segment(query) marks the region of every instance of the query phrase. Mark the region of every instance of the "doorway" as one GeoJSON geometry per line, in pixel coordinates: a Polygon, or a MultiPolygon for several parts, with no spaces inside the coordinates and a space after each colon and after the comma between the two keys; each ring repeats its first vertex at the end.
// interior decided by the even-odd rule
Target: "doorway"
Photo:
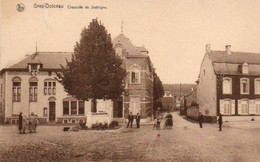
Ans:
{"type": "Polygon", "coordinates": [[[56,103],[52,101],[50,102],[49,103],[49,121],[54,122],[56,117],[56,103]]]}
{"type": "Polygon", "coordinates": [[[113,117],[120,118],[124,117],[123,116],[123,97],[120,97],[114,100],[113,101],[113,117]]]}

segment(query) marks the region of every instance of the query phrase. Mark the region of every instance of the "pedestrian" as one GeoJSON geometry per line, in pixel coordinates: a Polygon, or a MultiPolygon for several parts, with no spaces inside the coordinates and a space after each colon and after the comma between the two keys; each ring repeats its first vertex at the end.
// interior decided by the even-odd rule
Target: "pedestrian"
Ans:
{"type": "Polygon", "coordinates": [[[222,131],[222,122],[223,124],[222,118],[222,114],[220,112],[218,120],[219,126],[219,131],[222,131]]]}
{"type": "Polygon", "coordinates": [[[131,128],[132,128],[132,125],[134,117],[133,116],[131,111],[130,114],[128,116],[128,120],[127,129],[129,127],[129,123],[131,128]]]}
{"type": "Polygon", "coordinates": [[[18,120],[19,127],[18,125],[20,135],[22,132],[23,116],[21,111],[20,113],[19,116],[19,122],[18,120]]]}
{"type": "Polygon", "coordinates": [[[138,128],[140,128],[140,123],[141,115],[140,117],[139,113],[137,113],[136,118],[137,129],[138,128]]]}
{"type": "Polygon", "coordinates": [[[198,117],[200,128],[202,128],[203,117],[202,113],[199,113],[199,117],[198,117]]]}

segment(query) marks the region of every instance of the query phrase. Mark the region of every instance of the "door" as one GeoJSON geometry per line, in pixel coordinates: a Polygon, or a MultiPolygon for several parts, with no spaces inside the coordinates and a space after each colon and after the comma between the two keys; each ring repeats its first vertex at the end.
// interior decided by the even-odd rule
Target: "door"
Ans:
{"type": "Polygon", "coordinates": [[[120,97],[117,99],[113,100],[113,117],[120,117],[118,118],[123,117],[123,99],[124,98],[120,97]]]}
{"type": "Polygon", "coordinates": [[[56,114],[56,110],[54,109],[56,109],[55,106],[55,102],[49,102],[49,121],[55,121],[56,114]]]}
{"type": "Polygon", "coordinates": [[[130,113],[131,111],[133,115],[136,115],[138,112],[140,114],[139,110],[140,112],[140,101],[139,97],[131,97],[130,100],[130,113]]]}

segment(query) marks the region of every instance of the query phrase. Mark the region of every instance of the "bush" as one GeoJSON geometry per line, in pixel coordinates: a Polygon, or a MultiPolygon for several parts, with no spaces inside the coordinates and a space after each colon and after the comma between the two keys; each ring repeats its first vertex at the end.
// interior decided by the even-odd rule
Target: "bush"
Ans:
{"type": "Polygon", "coordinates": [[[113,121],[109,124],[109,128],[113,128],[117,126],[119,126],[118,121],[113,121]]]}
{"type": "Polygon", "coordinates": [[[94,124],[92,124],[92,129],[95,130],[104,130],[108,129],[108,123],[105,122],[101,123],[103,122],[98,123],[98,122],[94,124]]]}

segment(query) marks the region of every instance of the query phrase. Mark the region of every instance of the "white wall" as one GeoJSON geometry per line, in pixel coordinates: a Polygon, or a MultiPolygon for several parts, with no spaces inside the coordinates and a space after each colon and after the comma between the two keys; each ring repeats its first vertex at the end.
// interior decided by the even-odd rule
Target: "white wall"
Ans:
{"type": "Polygon", "coordinates": [[[208,54],[205,54],[201,65],[199,82],[197,94],[198,102],[199,106],[199,110],[203,115],[208,116],[216,116],[217,112],[216,106],[217,108],[216,102],[217,98],[216,83],[216,76],[214,71],[212,62],[210,59],[208,54]],[[204,72],[205,69],[205,74],[204,72]]]}

